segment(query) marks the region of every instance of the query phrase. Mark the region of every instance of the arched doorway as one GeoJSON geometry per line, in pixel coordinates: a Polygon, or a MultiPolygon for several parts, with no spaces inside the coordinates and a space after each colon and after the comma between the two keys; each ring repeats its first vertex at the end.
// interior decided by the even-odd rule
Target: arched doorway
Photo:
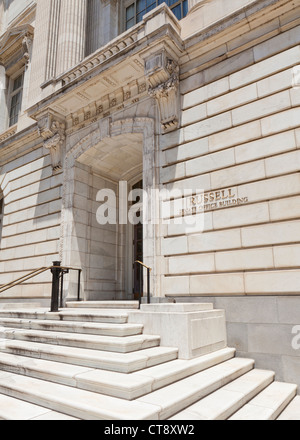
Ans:
{"type": "MultiPolygon", "coordinates": [[[[153,120],[148,118],[138,118],[109,122],[104,130],[94,130],[70,148],[66,156],[64,167],[63,200],[61,236],[61,258],[64,265],[83,268],[82,288],[84,292],[84,299],[89,300],[122,299],[133,299],[135,274],[133,267],[134,259],[141,258],[153,268],[155,257],[155,246],[153,246],[153,226],[150,222],[138,232],[129,222],[119,221],[119,211],[116,224],[99,225],[96,214],[99,204],[97,197],[98,192],[105,189],[116,195],[116,207],[119,209],[125,182],[127,183],[127,193],[138,182],[143,181],[145,192],[154,187],[156,180],[154,176],[155,166],[154,127],[153,120]],[[139,241],[142,232],[143,254],[132,245],[132,237],[139,235],[139,241]]],[[[76,281],[71,279],[66,289],[69,299],[75,297],[76,281]]],[[[148,213],[153,214],[155,208],[151,207],[148,213]]],[[[151,206],[154,201],[150,199],[151,206]]]]}

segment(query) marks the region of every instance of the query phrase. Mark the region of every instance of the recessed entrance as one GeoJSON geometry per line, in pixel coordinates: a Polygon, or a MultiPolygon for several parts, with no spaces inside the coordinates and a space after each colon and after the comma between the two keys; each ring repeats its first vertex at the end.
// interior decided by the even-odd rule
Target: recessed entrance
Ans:
{"type": "Polygon", "coordinates": [[[72,249],[74,253],[72,256],[73,260],[77,257],[76,266],[83,267],[85,275],[84,300],[101,300],[132,299],[138,288],[137,277],[136,268],[132,276],[128,275],[128,271],[131,270],[133,259],[142,259],[142,225],[123,224],[120,219],[121,198],[125,196],[121,191],[121,185],[127,184],[127,194],[130,190],[132,182],[140,181],[134,187],[141,186],[140,177],[143,171],[143,155],[142,151],[143,141],[141,134],[131,134],[129,135],[105,139],[89,149],[80,156],[75,163],[73,211],[74,227],[72,249]],[[110,209],[116,208],[115,223],[107,219],[107,223],[100,223],[96,212],[106,203],[110,209]],[[129,233],[134,236],[134,250],[129,249],[129,233]],[[104,199],[100,197],[101,191],[107,192],[108,197],[104,199]],[[132,255],[131,263],[128,268],[128,255],[132,255]],[[129,228],[134,229],[132,233],[129,228]]]}
{"type": "MultiPolygon", "coordinates": [[[[147,218],[144,227],[141,223],[133,225],[128,217],[127,222],[119,221],[119,210],[122,200],[122,192],[129,194],[133,188],[141,188],[148,193],[155,185],[156,179],[155,170],[154,123],[150,118],[123,119],[115,122],[105,121],[74,145],[66,155],[63,194],[61,260],[64,265],[82,268],[83,272],[81,288],[82,299],[95,301],[108,300],[132,300],[140,291],[140,269],[133,267],[134,260],[141,260],[153,268],[155,264],[155,247],[153,225],[147,218]],[[115,223],[99,224],[97,214],[99,209],[104,203],[98,197],[99,191],[104,190],[115,195],[115,199],[110,206],[116,206],[117,214],[115,223]]],[[[68,294],[68,299],[75,297],[76,281],[73,282],[70,275],[69,284],[64,287],[68,294]]],[[[155,219],[155,201],[148,197],[146,214],[155,219]]],[[[128,204],[126,209],[130,209],[130,200],[128,204]]],[[[153,278],[154,270],[151,274],[153,278]]]]}

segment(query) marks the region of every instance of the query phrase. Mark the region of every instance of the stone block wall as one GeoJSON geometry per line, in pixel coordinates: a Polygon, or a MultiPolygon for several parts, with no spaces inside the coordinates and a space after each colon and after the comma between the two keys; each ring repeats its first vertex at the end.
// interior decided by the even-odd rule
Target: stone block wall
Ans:
{"type": "MultiPolygon", "coordinates": [[[[205,53],[185,65],[182,72],[183,79],[181,83],[182,105],[181,127],[178,131],[164,135],[160,144],[162,165],[160,175],[162,184],[167,190],[180,189],[203,190],[207,198],[213,201],[205,204],[202,220],[193,229],[174,224],[166,225],[161,242],[162,253],[165,257],[165,273],[163,290],[166,296],[233,295],[246,295],[299,294],[300,288],[300,194],[300,90],[292,87],[293,67],[300,64],[299,27],[290,25],[300,15],[299,8],[290,13],[281,16],[276,24],[289,25],[289,29],[247,49],[231,56],[227,51],[227,58],[203,68],[203,63],[213,59],[213,54],[205,53]],[[196,74],[188,74],[188,68],[198,70],[196,74]]],[[[227,43],[225,47],[237,47],[242,44],[241,37],[227,43]]],[[[264,23],[265,32],[270,23],[264,23]]],[[[261,28],[256,34],[264,34],[261,28]]],[[[200,208],[195,201],[194,209],[200,208]]]]}
{"type": "MultiPolygon", "coordinates": [[[[21,277],[29,272],[38,268],[51,266],[53,261],[59,260],[59,249],[61,210],[61,195],[62,173],[53,175],[50,157],[39,143],[37,139],[21,156],[17,149],[14,152],[15,159],[13,158],[1,167],[0,184],[4,199],[1,245],[0,276],[1,284],[6,284],[21,277]]],[[[48,305],[51,292],[51,275],[49,270],[21,285],[1,293],[1,301],[39,299],[42,303],[46,297],[48,305]]]]}
{"type": "Polygon", "coordinates": [[[188,205],[195,210],[198,221],[194,226],[176,225],[176,213],[170,224],[164,226],[161,242],[161,251],[165,258],[165,276],[163,280],[165,299],[180,302],[213,302],[215,308],[226,310],[228,346],[236,347],[238,356],[254,358],[256,367],[275,371],[277,379],[299,384],[300,268],[300,160],[300,89],[293,88],[293,67],[300,65],[299,26],[300,10],[295,3],[294,8],[276,18],[271,14],[243,36],[237,32],[232,40],[221,37],[219,46],[214,46],[211,51],[203,45],[201,54],[185,64],[181,71],[181,86],[182,117],[180,130],[163,136],[160,144],[162,165],[160,175],[162,185],[167,189],[203,189],[204,195],[188,205]],[[206,198],[205,209],[199,212],[201,203],[206,198]]]}
{"type": "MultiPolygon", "coordinates": [[[[244,357],[249,357],[255,360],[256,368],[269,369],[276,372],[276,379],[298,384],[298,393],[300,393],[300,379],[299,375],[300,361],[300,298],[289,296],[231,297],[225,296],[212,298],[213,297],[189,298],[190,302],[213,302],[215,308],[226,310],[227,343],[231,347],[235,347],[237,356],[244,357]]],[[[186,298],[177,298],[176,303],[186,302],[186,298]]]]}

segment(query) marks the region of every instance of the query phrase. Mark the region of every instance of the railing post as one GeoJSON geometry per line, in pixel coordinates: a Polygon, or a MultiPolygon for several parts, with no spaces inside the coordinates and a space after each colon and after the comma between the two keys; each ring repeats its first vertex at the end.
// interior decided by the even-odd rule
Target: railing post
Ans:
{"type": "Polygon", "coordinates": [[[58,311],[59,299],[59,276],[62,269],[58,267],[56,267],[61,265],[61,261],[54,261],[53,263],[53,267],[51,268],[52,278],[52,286],[51,303],[51,307],[50,312],[56,312],[58,311]]]}
{"type": "Polygon", "coordinates": [[[142,275],[142,271],[144,267],[147,269],[147,303],[149,304],[151,303],[150,294],[150,273],[152,269],[140,261],[136,259],[135,263],[141,265],[137,267],[141,268],[140,269],[140,280],[139,305],[141,304],[141,293],[143,293],[143,288],[142,275]]]}
{"type": "Polygon", "coordinates": [[[64,307],[63,294],[63,290],[64,274],[65,274],[69,273],[69,269],[63,269],[61,272],[61,277],[60,294],[60,307],[62,308],[64,307]]]}
{"type": "Polygon", "coordinates": [[[141,298],[143,294],[143,276],[142,278],[143,267],[141,266],[139,266],[139,305],[141,305],[141,298]]]}
{"type": "Polygon", "coordinates": [[[81,269],[79,269],[78,272],[78,278],[77,293],[77,301],[80,301],[80,290],[81,274],[81,269]]]}
{"type": "Polygon", "coordinates": [[[150,304],[150,268],[147,268],[147,303],[150,304]]]}

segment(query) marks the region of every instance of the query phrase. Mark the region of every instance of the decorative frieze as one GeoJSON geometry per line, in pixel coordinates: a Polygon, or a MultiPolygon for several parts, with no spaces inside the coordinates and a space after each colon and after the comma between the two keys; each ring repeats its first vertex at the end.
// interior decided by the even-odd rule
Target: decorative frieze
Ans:
{"type": "Polygon", "coordinates": [[[62,150],[65,140],[65,123],[61,117],[53,112],[47,111],[38,121],[38,128],[40,136],[44,139],[44,147],[50,152],[53,171],[59,171],[62,167],[62,150]]]}
{"type": "Polygon", "coordinates": [[[97,102],[91,103],[88,108],[83,108],[73,113],[69,123],[65,126],[68,133],[73,129],[80,127],[85,124],[96,121],[97,119],[106,117],[110,115],[112,111],[122,110],[125,106],[137,103],[142,96],[146,96],[147,90],[146,82],[142,82],[140,83],[135,81],[130,85],[126,85],[126,87],[122,87],[114,93],[105,96],[97,102]]]}
{"type": "Polygon", "coordinates": [[[164,50],[151,56],[145,60],[145,75],[148,81],[148,92],[150,96],[156,99],[159,108],[162,133],[166,133],[177,129],[179,125],[179,67],[177,62],[164,50]]]}

